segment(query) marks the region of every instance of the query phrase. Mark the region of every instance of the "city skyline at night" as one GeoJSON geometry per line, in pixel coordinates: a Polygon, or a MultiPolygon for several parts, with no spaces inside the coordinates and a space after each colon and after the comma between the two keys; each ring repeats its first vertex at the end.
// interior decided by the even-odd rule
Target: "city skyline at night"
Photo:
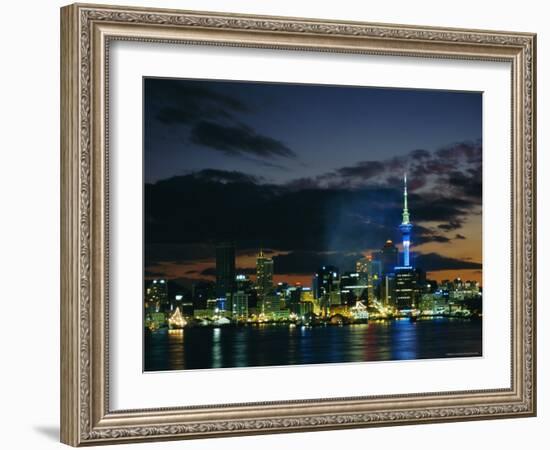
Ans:
{"type": "Polygon", "coordinates": [[[189,290],[162,278],[146,281],[143,303],[144,311],[143,321],[145,337],[144,371],[194,369],[359,361],[436,358],[482,355],[481,327],[482,311],[482,288],[477,281],[460,279],[438,281],[429,279],[422,267],[417,267],[410,255],[410,236],[414,227],[408,206],[407,175],[403,178],[403,198],[402,221],[399,227],[402,234],[402,253],[391,240],[387,240],[381,249],[357,260],[353,269],[344,271],[333,265],[322,264],[311,277],[311,285],[274,280],[274,259],[261,248],[256,256],[255,279],[236,268],[236,252],[234,241],[221,241],[216,244],[215,282],[196,281],[189,290]],[[379,343],[380,333],[390,340],[390,344],[379,343]],[[298,344],[302,349],[293,355],[292,347],[298,344]],[[300,336],[292,330],[300,326],[300,336]],[[340,351],[334,352],[335,345],[340,346],[340,351]]]}
{"type": "Polygon", "coordinates": [[[145,371],[376,361],[482,356],[482,93],[257,82],[144,78],[144,276],[143,315],[145,371]]]}

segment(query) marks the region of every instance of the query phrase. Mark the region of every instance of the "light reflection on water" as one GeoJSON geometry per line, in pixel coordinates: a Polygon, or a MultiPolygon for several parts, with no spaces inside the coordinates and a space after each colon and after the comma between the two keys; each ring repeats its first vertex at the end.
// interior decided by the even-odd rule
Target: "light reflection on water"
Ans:
{"type": "Polygon", "coordinates": [[[481,321],[475,320],[436,319],[414,322],[407,320],[381,321],[345,326],[291,327],[284,325],[270,325],[214,328],[200,327],[174,331],[160,330],[153,332],[145,331],[145,371],[284,365],[418,359],[456,356],[481,355],[481,321]]]}
{"type": "Polygon", "coordinates": [[[211,329],[212,333],[212,362],[210,367],[215,368],[223,367],[222,345],[221,342],[221,330],[222,329],[218,328],[211,329]]]}
{"type": "Polygon", "coordinates": [[[234,340],[233,345],[233,350],[234,362],[236,367],[248,367],[247,348],[247,335],[244,333],[237,333],[234,340]]]}
{"type": "Polygon", "coordinates": [[[185,357],[183,349],[185,348],[183,344],[184,340],[184,330],[180,329],[176,330],[168,330],[168,347],[169,351],[167,353],[170,368],[171,367],[185,367],[185,357]]]}

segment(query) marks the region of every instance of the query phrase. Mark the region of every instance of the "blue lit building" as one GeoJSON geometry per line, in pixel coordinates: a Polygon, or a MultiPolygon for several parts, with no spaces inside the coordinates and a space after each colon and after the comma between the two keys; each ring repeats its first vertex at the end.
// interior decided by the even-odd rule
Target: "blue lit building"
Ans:
{"type": "Polygon", "coordinates": [[[399,227],[402,234],[403,252],[403,267],[410,267],[410,238],[412,226],[410,220],[408,208],[407,187],[407,178],[405,173],[404,180],[404,198],[402,218],[402,222],[399,227]]]}
{"type": "Polygon", "coordinates": [[[405,310],[414,309],[418,307],[420,296],[420,289],[425,280],[424,272],[411,266],[410,249],[412,224],[410,218],[408,207],[407,178],[405,173],[404,180],[403,205],[402,222],[399,227],[402,234],[403,254],[403,264],[394,268],[394,272],[393,276],[394,292],[391,300],[398,310],[405,310]]]}

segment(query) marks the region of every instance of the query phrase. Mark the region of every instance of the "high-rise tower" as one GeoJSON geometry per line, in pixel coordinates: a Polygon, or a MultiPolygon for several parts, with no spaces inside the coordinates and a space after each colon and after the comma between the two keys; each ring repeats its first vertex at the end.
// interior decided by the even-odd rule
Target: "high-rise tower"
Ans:
{"type": "Polygon", "coordinates": [[[265,256],[262,249],[261,249],[256,261],[256,270],[257,278],[256,282],[258,289],[258,294],[261,299],[272,290],[273,286],[273,271],[274,267],[273,263],[273,259],[265,256]]]}
{"type": "Polygon", "coordinates": [[[380,251],[377,255],[377,259],[379,259],[382,266],[382,271],[384,274],[393,273],[396,266],[399,266],[399,254],[398,249],[391,240],[387,240],[384,245],[380,251]]]}
{"type": "Polygon", "coordinates": [[[216,247],[216,294],[218,298],[226,298],[227,294],[230,294],[234,292],[235,284],[235,247],[233,243],[229,242],[221,242],[216,247]]]}
{"type": "Polygon", "coordinates": [[[410,267],[410,235],[412,227],[412,223],[410,223],[409,213],[408,209],[407,186],[407,178],[405,173],[404,178],[404,191],[403,195],[404,201],[403,205],[402,222],[399,227],[401,231],[402,235],[403,251],[403,267],[410,267]]]}

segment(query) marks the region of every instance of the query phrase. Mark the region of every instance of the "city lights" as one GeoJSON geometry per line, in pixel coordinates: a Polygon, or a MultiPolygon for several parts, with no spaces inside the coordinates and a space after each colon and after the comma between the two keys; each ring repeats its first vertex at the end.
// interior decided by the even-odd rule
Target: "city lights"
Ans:
{"type": "Polygon", "coordinates": [[[143,370],[168,370],[373,361],[400,359],[445,358],[465,351],[478,356],[482,349],[482,203],[482,93],[335,85],[200,79],[144,78],[143,267],[143,370]]]}
{"type": "Polygon", "coordinates": [[[370,320],[388,320],[406,318],[413,320],[441,317],[470,318],[474,316],[481,317],[481,289],[478,283],[473,281],[464,281],[458,276],[454,281],[446,280],[440,283],[426,279],[425,271],[412,265],[410,255],[412,226],[408,204],[407,179],[405,174],[403,182],[403,202],[402,219],[399,229],[402,235],[402,250],[401,255],[391,239],[387,239],[380,250],[373,252],[355,263],[355,272],[341,272],[339,268],[325,263],[312,276],[312,286],[305,286],[300,283],[273,282],[274,260],[261,248],[256,256],[255,282],[243,273],[237,273],[235,267],[236,248],[232,242],[223,242],[216,247],[216,281],[214,286],[198,286],[191,295],[179,293],[169,296],[169,282],[165,279],[152,280],[145,291],[145,326],[153,332],[167,325],[170,329],[199,326],[219,326],[265,324],[342,325],[356,323],[366,323],[370,320]]]}

